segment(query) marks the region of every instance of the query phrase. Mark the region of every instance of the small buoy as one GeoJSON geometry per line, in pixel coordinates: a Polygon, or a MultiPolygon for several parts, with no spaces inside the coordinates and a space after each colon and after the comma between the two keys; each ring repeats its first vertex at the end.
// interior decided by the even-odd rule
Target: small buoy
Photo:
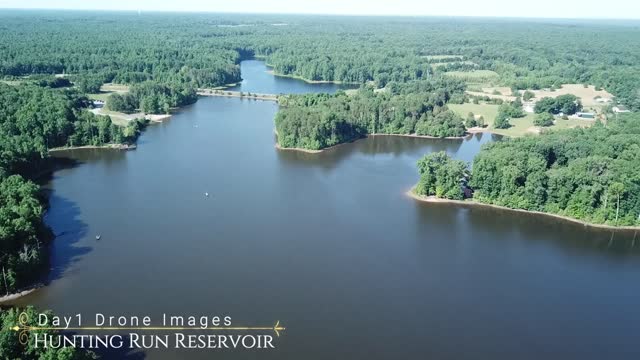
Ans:
{"type": "Polygon", "coordinates": [[[207,192],[205,192],[205,196],[208,197],[209,197],[209,193],[207,192]]]}
{"type": "Polygon", "coordinates": [[[97,235],[96,238],[96,240],[100,240],[101,239],[101,235],[97,235]]]}

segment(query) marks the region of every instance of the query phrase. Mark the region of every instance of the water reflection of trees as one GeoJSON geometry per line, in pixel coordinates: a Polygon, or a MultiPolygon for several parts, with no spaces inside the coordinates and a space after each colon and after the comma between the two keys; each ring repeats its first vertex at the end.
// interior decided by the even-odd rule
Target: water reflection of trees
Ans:
{"type": "Polygon", "coordinates": [[[615,257],[640,255],[640,235],[638,230],[613,230],[590,227],[560,219],[537,214],[528,214],[495,208],[449,204],[431,204],[416,202],[416,207],[419,224],[419,231],[430,236],[434,236],[434,229],[443,227],[442,224],[450,224],[443,230],[448,234],[440,234],[444,236],[452,237],[451,232],[457,235],[467,236],[477,241],[515,241],[538,242],[551,244],[560,249],[573,254],[597,253],[615,257]],[[459,232],[469,232],[469,234],[456,234],[459,232]]]}
{"type": "MultiPolygon", "coordinates": [[[[283,163],[290,166],[295,166],[318,167],[326,169],[332,169],[338,167],[342,162],[351,157],[359,154],[370,155],[390,155],[397,156],[414,154],[417,158],[427,153],[441,151],[445,151],[454,155],[460,151],[464,143],[470,140],[456,139],[433,139],[393,136],[372,136],[367,138],[358,140],[351,143],[344,144],[331,148],[319,153],[309,153],[298,151],[290,151],[278,150],[278,159],[283,163]]],[[[470,141],[479,141],[475,138],[470,141]]]]}

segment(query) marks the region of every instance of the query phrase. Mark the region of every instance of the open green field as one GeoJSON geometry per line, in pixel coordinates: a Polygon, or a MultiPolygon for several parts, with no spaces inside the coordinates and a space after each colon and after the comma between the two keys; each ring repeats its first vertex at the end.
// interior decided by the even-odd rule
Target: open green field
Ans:
{"type": "Polygon", "coordinates": [[[125,93],[129,91],[129,86],[125,85],[109,83],[106,83],[101,86],[99,93],[87,94],[88,97],[93,100],[99,100],[106,101],[109,96],[114,93],[125,93]]]}
{"type": "Polygon", "coordinates": [[[453,59],[460,60],[464,57],[461,55],[425,55],[423,57],[429,60],[436,60],[453,59]]]}
{"type": "MultiPolygon", "coordinates": [[[[469,112],[473,112],[476,116],[483,116],[487,125],[489,130],[494,133],[514,137],[523,136],[527,134],[537,134],[539,128],[534,126],[533,122],[535,118],[535,114],[527,113],[525,117],[521,118],[511,119],[510,122],[512,126],[507,129],[494,129],[493,124],[498,112],[499,105],[487,104],[480,104],[467,103],[463,104],[450,104],[447,106],[465,119],[469,112]]],[[[592,120],[571,119],[565,120],[557,118],[556,124],[545,129],[563,129],[584,126],[590,126],[595,122],[592,120]]]]}
{"type": "Polygon", "coordinates": [[[457,64],[472,65],[476,65],[474,62],[466,60],[459,60],[461,61],[456,61],[438,62],[432,63],[430,64],[432,68],[436,68],[440,66],[444,66],[452,64],[457,64]]]}
{"type": "Polygon", "coordinates": [[[87,94],[88,99],[97,100],[106,101],[107,99],[113,92],[102,92],[98,93],[87,94]]]}
{"type": "Polygon", "coordinates": [[[498,79],[499,75],[495,72],[490,70],[475,70],[471,71],[453,71],[445,72],[444,75],[456,77],[462,79],[466,81],[475,83],[482,82],[489,82],[498,79]]]}
{"type": "Polygon", "coordinates": [[[5,83],[5,84],[13,86],[17,86],[21,84],[23,82],[19,80],[0,80],[1,83],[5,83]]]}

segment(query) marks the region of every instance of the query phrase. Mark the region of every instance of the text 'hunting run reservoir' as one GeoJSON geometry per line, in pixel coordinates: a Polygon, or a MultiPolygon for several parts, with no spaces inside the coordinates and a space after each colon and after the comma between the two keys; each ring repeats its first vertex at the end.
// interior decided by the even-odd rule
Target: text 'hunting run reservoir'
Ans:
{"type": "MultiPolygon", "coordinates": [[[[470,162],[482,144],[493,140],[491,134],[478,134],[466,140],[438,140],[381,136],[362,140],[315,155],[274,149],[273,119],[278,106],[274,102],[204,96],[193,106],[181,109],[168,123],[147,128],[134,152],[83,150],[69,153],[80,162],[77,166],[56,172],[47,187],[51,189],[51,206],[45,219],[57,236],[52,248],[52,284],[19,301],[54,310],[58,315],[99,313],[159,316],[163,313],[231,315],[236,324],[270,324],[277,318],[288,327],[277,349],[259,354],[263,359],[541,359],[549,352],[572,359],[630,359],[640,332],[639,286],[640,254],[634,233],[596,230],[562,220],[493,209],[417,202],[404,194],[418,179],[415,162],[426,153],[444,150],[456,158],[470,162]]],[[[242,64],[244,83],[235,90],[263,93],[335,92],[339,87],[271,76],[262,62],[248,60],[242,64]]],[[[181,352],[151,351],[134,358],[177,359],[181,352]]],[[[255,358],[250,351],[225,352],[225,358],[255,358]]],[[[189,355],[208,360],[213,353],[193,353],[189,355]]]]}

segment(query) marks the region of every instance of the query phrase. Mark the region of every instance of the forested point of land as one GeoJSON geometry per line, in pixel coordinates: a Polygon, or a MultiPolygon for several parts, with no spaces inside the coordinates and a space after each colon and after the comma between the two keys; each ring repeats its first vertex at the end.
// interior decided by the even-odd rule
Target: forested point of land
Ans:
{"type": "Polygon", "coordinates": [[[42,87],[32,84],[13,86],[0,83],[0,274],[0,296],[14,292],[39,280],[47,267],[47,245],[51,238],[42,220],[46,200],[39,193],[39,187],[30,180],[46,168],[49,149],[59,147],[129,143],[134,142],[144,125],[143,121],[134,121],[126,127],[115,126],[109,117],[96,115],[86,110],[89,102],[87,98],[73,90],[42,87]]]}
{"type": "Polygon", "coordinates": [[[364,86],[351,95],[341,92],[333,95],[319,94],[291,95],[280,99],[280,107],[275,119],[279,145],[286,148],[299,148],[317,150],[357,139],[370,134],[408,134],[439,137],[461,137],[467,132],[462,118],[445,106],[450,101],[463,102],[465,85],[461,80],[443,77],[431,80],[422,80],[399,84],[391,83],[382,91],[375,92],[371,87],[364,86]]]}
{"type": "Polygon", "coordinates": [[[599,122],[594,127],[562,130],[544,133],[540,135],[506,140],[485,144],[474,160],[472,170],[464,163],[451,159],[444,153],[427,155],[417,163],[421,179],[415,189],[416,194],[460,200],[464,198],[464,189],[472,189],[474,201],[517,209],[537,211],[566,216],[591,223],[618,226],[640,226],[640,139],[640,115],[622,115],[605,125],[599,122]]]}

